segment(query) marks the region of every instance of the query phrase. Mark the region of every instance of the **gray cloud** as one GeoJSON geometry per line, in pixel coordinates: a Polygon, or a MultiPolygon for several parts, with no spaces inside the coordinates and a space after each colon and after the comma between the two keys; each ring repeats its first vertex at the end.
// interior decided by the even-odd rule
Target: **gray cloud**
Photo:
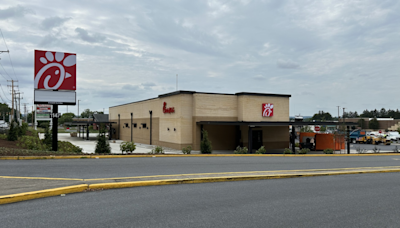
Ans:
{"type": "Polygon", "coordinates": [[[136,90],[140,89],[140,87],[135,85],[125,84],[127,85],[122,86],[122,89],[125,90],[136,90]]]}
{"type": "Polygon", "coordinates": [[[34,14],[34,11],[32,10],[19,5],[15,6],[11,6],[5,9],[0,9],[0,19],[6,19],[11,18],[22,17],[27,14],[34,14]]]}
{"type": "Polygon", "coordinates": [[[252,78],[256,80],[262,81],[266,79],[267,78],[261,75],[257,75],[252,77],[252,78]]]}
{"type": "Polygon", "coordinates": [[[96,34],[90,35],[86,30],[79,27],[74,30],[78,33],[78,37],[87,42],[92,43],[96,43],[101,42],[105,40],[105,37],[101,35],[96,34]]]}
{"type": "Polygon", "coordinates": [[[277,61],[277,64],[278,68],[287,69],[294,69],[299,68],[299,64],[291,60],[283,60],[281,59],[277,61]]]}
{"type": "Polygon", "coordinates": [[[156,84],[151,82],[148,82],[140,84],[145,87],[151,87],[156,86],[156,84]]]}
{"type": "MultiPolygon", "coordinates": [[[[360,112],[367,108],[397,108],[395,102],[390,102],[386,97],[398,97],[400,93],[395,87],[400,81],[396,76],[400,70],[400,44],[398,40],[398,25],[400,21],[400,3],[394,0],[378,1],[374,0],[350,1],[343,0],[329,1],[309,0],[306,5],[301,1],[290,0],[280,1],[165,1],[161,0],[147,1],[143,0],[115,2],[106,1],[96,5],[87,0],[74,0],[57,4],[49,0],[42,0],[24,3],[19,6],[2,3],[0,7],[0,25],[10,50],[15,70],[19,80],[19,87],[24,92],[27,103],[32,100],[33,49],[61,51],[77,53],[78,74],[77,78],[78,96],[82,97],[81,109],[88,108],[95,110],[139,100],[152,98],[175,90],[176,74],[179,75],[179,89],[209,92],[234,93],[242,91],[292,94],[289,112],[310,115],[322,110],[337,114],[337,105],[344,106],[345,100],[347,109],[360,112]],[[355,82],[357,88],[363,88],[356,94],[369,97],[369,106],[362,105],[357,99],[347,100],[354,94],[355,82]],[[371,83],[372,79],[383,76],[391,81],[390,85],[371,83]],[[375,96],[370,97],[370,91],[386,91],[375,96]],[[342,84],[343,80],[354,82],[342,84]],[[314,95],[303,92],[310,90],[314,95]],[[122,83],[133,82],[129,86],[122,83]]],[[[12,68],[7,56],[2,56],[2,64],[10,74],[12,68]]],[[[0,75],[0,83],[6,86],[6,82],[0,75]]],[[[0,41],[0,51],[7,47],[0,41]]]]}
{"type": "Polygon", "coordinates": [[[71,19],[72,18],[61,18],[57,16],[53,17],[47,18],[42,21],[41,25],[43,29],[49,29],[60,26],[65,22],[71,19]]]}

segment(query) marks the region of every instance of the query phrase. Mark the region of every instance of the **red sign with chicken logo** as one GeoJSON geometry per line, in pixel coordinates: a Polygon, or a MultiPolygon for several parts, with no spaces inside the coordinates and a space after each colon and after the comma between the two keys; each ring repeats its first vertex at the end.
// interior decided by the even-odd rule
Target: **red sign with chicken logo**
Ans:
{"type": "Polygon", "coordinates": [[[57,52],[43,51],[35,50],[34,77],[34,88],[37,89],[67,90],[76,90],[76,54],[69,53],[57,52]]]}
{"type": "Polygon", "coordinates": [[[266,103],[262,104],[262,116],[265,117],[272,117],[273,115],[273,106],[274,108],[273,104],[269,103],[266,103]]]}

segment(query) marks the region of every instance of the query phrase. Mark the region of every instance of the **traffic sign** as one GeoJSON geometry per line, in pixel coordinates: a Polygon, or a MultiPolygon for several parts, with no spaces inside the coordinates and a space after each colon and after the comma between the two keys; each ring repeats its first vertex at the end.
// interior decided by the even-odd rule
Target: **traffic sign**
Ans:
{"type": "Polygon", "coordinates": [[[320,131],[320,126],[315,126],[315,131],[320,131]]]}

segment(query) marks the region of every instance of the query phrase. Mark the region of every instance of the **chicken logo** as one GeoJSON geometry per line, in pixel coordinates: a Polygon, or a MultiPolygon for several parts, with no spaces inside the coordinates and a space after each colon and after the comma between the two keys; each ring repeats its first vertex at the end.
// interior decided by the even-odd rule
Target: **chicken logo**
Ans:
{"type": "Polygon", "coordinates": [[[43,51],[35,50],[35,70],[34,89],[68,90],[76,90],[76,54],[57,52],[43,51]]]}
{"type": "Polygon", "coordinates": [[[266,103],[262,104],[262,116],[265,117],[272,117],[273,115],[273,104],[269,103],[266,103]]]}

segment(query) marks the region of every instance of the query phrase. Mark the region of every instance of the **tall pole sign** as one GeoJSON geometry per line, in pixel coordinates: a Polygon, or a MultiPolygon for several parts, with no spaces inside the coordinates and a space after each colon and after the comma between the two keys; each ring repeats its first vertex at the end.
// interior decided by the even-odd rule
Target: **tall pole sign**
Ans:
{"type": "Polygon", "coordinates": [[[53,143],[52,144],[52,150],[57,152],[58,146],[58,119],[60,115],[58,112],[58,105],[76,105],[76,54],[70,53],[56,52],[35,50],[34,63],[34,104],[48,104],[53,105],[53,111],[50,115],[53,123],[52,136],[53,143]]]}

